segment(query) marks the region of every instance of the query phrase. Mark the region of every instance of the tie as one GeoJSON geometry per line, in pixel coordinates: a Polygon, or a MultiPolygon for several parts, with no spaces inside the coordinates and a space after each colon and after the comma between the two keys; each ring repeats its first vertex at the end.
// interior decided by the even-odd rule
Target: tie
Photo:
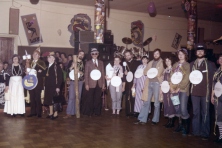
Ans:
{"type": "Polygon", "coordinates": [[[98,67],[96,61],[97,60],[94,60],[94,64],[97,69],[98,67]]]}

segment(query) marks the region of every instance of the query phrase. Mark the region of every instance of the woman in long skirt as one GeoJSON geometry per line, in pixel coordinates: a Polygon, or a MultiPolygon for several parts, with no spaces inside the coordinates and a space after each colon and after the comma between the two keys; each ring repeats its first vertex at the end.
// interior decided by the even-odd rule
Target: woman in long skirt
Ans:
{"type": "MultiPolygon", "coordinates": [[[[134,76],[133,88],[135,88],[136,95],[135,98],[134,112],[138,114],[140,113],[141,108],[143,104],[143,101],[141,100],[142,96],[142,91],[143,91],[142,89],[144,88],[144,84],[146,77],[147,76],[143,75],[139,78],[135,78],[134,76]]],[[[147,65],[148,61],[148,57],[147,56],[143,56],[142,59],[142,64],[137,67],[137,70],[142,69],[144,69],[147,65]]]]}
{"type": "MultiPolygon", "coordinates": [[[[168,118],[168,122],[164,125],[166,128],[170,128],[174,127],[174,121],[175,113],[174,104],[173,106],[170,96],[171,98],[171,94],[170,91],[166,93],[162,92],[162,89],[161,91],[163,96],[164,112],[164,116],[168,118]]],[[[170,83],[170,75],[172,70],[172,66],[174,63],[174,62],[172,57],[166,57],[164,60],[164,65],[165,69],[163,73],[163,81],[168,81],[166,82],[170,83]]]]}
{"type": "MultiPolygon", "coordinates": [[[[219,131],[219,136],[217,140],[215,141],[218,143],[222,144],[222,95],[216,97],[215,95],[215,91],[214,88],[216,84],[217,83],[218,83],[222,84],[222,53],[219,57],[218,63],[219,61],[220,66],[216,72],[215,73],[213,79],[213,87],[211,101],[213,105],[214,103],[215,113],[215,121],[216,119],[215,125],[216,123],[215,127],[216,127],[217,124],[219,131]]],[[[214,133],[215,131],[215,130],[214,128],[214,133]]]]}
{"type": "Polygon", "coordinates": [[[22,66],[22,65],[19,64],[19,57],[18,55],[14,55],[12,58],[13,63],[8,69],[8,73],[10,76],[9,85],[8,89],[6,86],[5,92],[8,92],[9,90],[9,101],[8,99],[5,103],[4,112],[8,114],[16,116],[14,115],[18,114],[23,115],[25,112],[25,102],[24,93],[24,89],[22,85],[22,75],[24,74],[24,70],[22,66]]]}

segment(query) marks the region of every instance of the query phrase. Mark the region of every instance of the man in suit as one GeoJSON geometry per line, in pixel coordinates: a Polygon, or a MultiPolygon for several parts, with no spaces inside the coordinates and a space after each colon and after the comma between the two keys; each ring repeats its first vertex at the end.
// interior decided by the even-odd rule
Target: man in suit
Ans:
{"type": "Polygon", "coordinates": [[[41,92],[43,89],[43,80],[44,76],[43,72],[46,68],[45,62],[39,59],[40,57],[40,48],[37,48],[33,53],[33,61],[31,63],[31,69],[35,69],[36,71],[36,75],[38,80],[38,84],[37,85],[34,89],[29,91],[31,104],[31,113],[26,117],[31,117],[36,116],[40,118],[41,118],[42,109],[41,100],[41,92]]]}
{"type": "Polygon", "coordinates": [[[104,76],[105,76],[104,70],[104,66],[103,62],[97,59],[99,55],[99,53],[97,49],[96,48],[92,48],[91,50],[91,54],[92,60],[87,61],[85,65],[85,74],[84,72],[85,78],[85,88],[87,92],[87,96],[88,96],[85,100],[83,106],[83,114],[86,115],[91,116],[94,114],[97,116],[101,115],[102,101],[101,97],[102,89],[106,88],[105,87],[105,80],[104,76]],[[90,74],[93,70],[97,70],[101,73],[101,77],[97,80],[93,80],[90,74]]]}

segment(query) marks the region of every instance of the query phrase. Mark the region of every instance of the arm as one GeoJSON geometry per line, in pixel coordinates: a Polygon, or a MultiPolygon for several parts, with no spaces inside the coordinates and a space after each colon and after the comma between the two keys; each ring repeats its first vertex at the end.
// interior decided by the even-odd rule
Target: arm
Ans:
{"type": "Polygon", "coordinates": [[[63,81],[63,74],[62,70],[60,66],[57,66],[57,72],[56,70],[57,74],[57,81],[56,88],[60,88],[61,85],[63,81]]]}
{"type": "Polygon", "coordinates": [[[214,104],[214,90],[212,89],[211,99],[211,103],[214,104]]]}
{"type": "Polygon", "coordinates": [[[89,68],[88,70],[89,65],[88,62],[86,62],[84,75],[85,77],[85,88],[88,92],[89,88],[89,76],[88,78],[89,68]]]}
{"type": "Polygon", "coordinates": [[[104,66],[103,62],[101,62],[102,70],[101,71],[102,85],[102,89],[106,88],[105,87],[105,77],[104,66]]]}
{"type": "Polygon", "coordinates": [[[185,73],[183,76],[183,78],[181,82],[179,83],[179,87],[180,89],[184,89],[189,86],[190,82],[189,80],[190,70],[190,64],[187,64],[183,66],[183,69],[185,73]]]}

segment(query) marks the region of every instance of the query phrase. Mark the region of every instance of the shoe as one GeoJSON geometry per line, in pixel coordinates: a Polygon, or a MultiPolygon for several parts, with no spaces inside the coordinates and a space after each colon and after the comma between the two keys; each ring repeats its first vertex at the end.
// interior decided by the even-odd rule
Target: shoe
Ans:
{"type": "Polygon", "coordinates": [[[200,139],[204,140],[204,141],[209,139],[209,137],[203,137],[200,139]]]}
{"type": "Polygon", "coordinates": [[[66,119],[72,117],[70,116],[72,115],[67,115],[62,118],[66,119]]]}
{"type": "Polygon", "coordinates": [[[173,131],[176,132],[180,132],[182,129],[182,124],[179,124],[175,130],[173,131]]]}
{"type": "Polygon", "coordinates": [[[170,118],[169,120],[169,124],[164,127],[169,128],[175,127],[174,126],[174,118],[170,118]]]}
{"type": "Polygon", "coordinates": [[[170,124],[170,118],[168,118],[168,122],[166,124],[162,125],[166,127],[170,124]]]}
{"type": "Polygon", "coordinates": [[[152,120],[152,125],[157,125],[157,122],[153,122],[152,120]]]}
{"type": "Polygon", "coordinates": [[[43,116],[41,115],[37,115],[38,118],[41,118],[43,116]]]}
{"type": "Polygon", "coordinates": [[[214,141],[215,143],[222,144],[222,139],[218,139],[220,138],[217,139],[214,141]]]}
{"type": "Polygon", "coordinates": [[[57,119],[58,117],[58,115],[54,117],[53,114],[50,119],[53,120],[57,119]]]}
{"type": "Polygon", "coordinates": [[[26,116],[24,114],[20,114],[21,118],[22,117],[26,116]]]}
{"type": "Polygon", "coordinates": [[[47,118],[50,118],[54,115],[47,115],[46,119],[47,118]]]}
{"type": "Polygon", "coordinates": [[[37,115],[35,114],[31,114],[26,117],[32,117],[37,115]]]}
{"type": "Polygon", "coordinates": [[[133,123],[137,125],[139,124],[144,125],[147,123],[140,121],[138,121],[136,122],[133,123]]]}

